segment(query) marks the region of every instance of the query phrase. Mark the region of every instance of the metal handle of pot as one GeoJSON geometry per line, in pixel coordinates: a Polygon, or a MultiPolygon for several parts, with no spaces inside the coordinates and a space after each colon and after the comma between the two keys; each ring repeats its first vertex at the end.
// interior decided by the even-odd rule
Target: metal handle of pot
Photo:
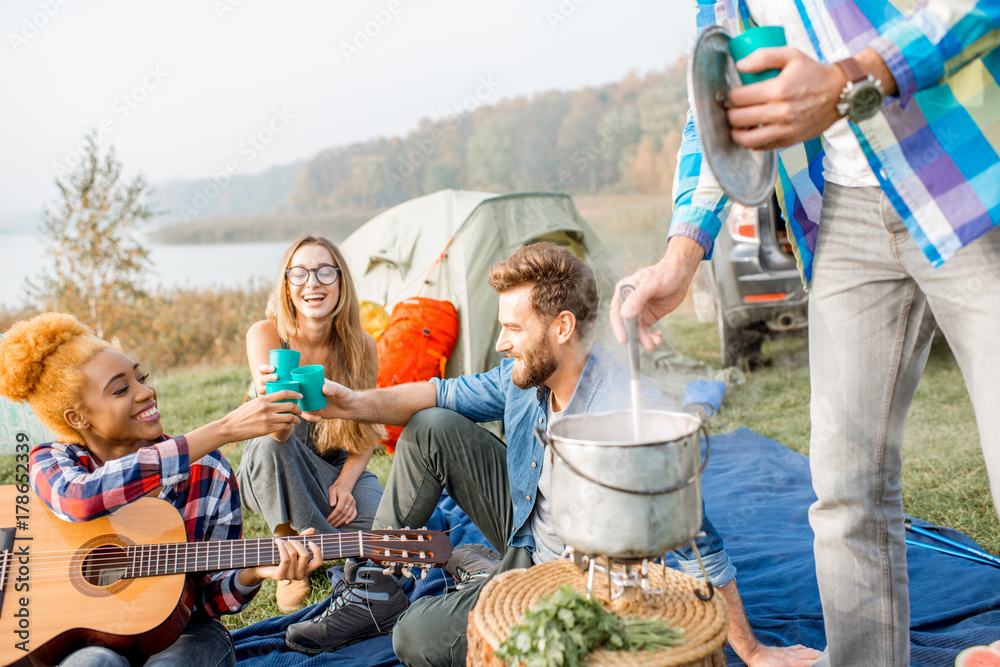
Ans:
{"type": "Polygon", "coordinates": [[[535,437],[543,447],[551,445],[553,453],[560,458],[570,471],[587,481],[610,490],[635,495],[652,496],[675,492],[696,482],[707,465],[710,454],[710,440],[706,424],[701,424],[698,429],[704,434],[706,442],[706,452],[700,468],[687,480],[662,489],[652,490],[636,490],[620,488],[594,479],[577,469],[559,452],[554,440],[548,439],[541,427],[535,426],[535,437]]]}

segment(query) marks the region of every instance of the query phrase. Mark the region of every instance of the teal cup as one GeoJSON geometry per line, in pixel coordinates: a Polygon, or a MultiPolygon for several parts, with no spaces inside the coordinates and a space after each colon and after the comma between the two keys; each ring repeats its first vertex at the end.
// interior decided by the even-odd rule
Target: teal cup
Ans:
{"type": "MultiPolygon", "coordinates": [[[[735,61],[742,60],[758,49],[762,48],[779,47],[787,45],[784,28],[780,26],[761,26],[749,29],[730,40],[729,45],[730,52],[735,61]]],[[[751,73],[739,72],[740,81],[745,85],[760,82],[777,76],[781,70],[775,69],[763,70],[765,71],[751,73]]]]}
{"type": "Polygon", "coordinates": [[[325,381],[323,365],[307,365],[291,371],[293,379],[299,383],[300,393],[304,396],[299,402],[300,408],[304,411],[318,411],[327,405],[326,395],[321,391],[325,381]]]}
{"type": "Polygon", "coordinates": [[[269,351],[269,364],[275,368],[275,373],[278,377],[278,381],[285,382],[291,382],[293,379],[290,372],[299,367],[300,359],[300,352],[295,350],[285,349],[275,349],[269,351]]]}
{"type": "MultiPolygon", "coordinates": [[[[290,390],[301,393],[299,382],[291,381],[273,381],[265,383],[265,388],[266,394],[272,394],[284,390],[290,390]]],[[[290,398],[276,401],[276,402],[297,403],[296,399],[290,398]]]]}

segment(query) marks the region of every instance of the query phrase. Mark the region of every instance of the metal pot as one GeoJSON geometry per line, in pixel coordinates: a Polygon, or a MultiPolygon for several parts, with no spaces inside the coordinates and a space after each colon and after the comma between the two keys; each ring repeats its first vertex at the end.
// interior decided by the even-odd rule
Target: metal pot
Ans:
{"type": "Polygon", "coordinates": [[[607,413],[572,415],[553,422],[548,433],[537,432],[537,436],[552,450],[551,509],[555,532],[564,542],[578,552],[620,559],[639,559],[657,556],[691,541],[700,530],[702,516],[700,474],[708,460],[708,451],[700,467],[699,419],[691,414],[652,410],[642,412],[643,432],[653,438],[638,442],[624,440],[633,433],[632,412],[625,410],[607,413]]]}

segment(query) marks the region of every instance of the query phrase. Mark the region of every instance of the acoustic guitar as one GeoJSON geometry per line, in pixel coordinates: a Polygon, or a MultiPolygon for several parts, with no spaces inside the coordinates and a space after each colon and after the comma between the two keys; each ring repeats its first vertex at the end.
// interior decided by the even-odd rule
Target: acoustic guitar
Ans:
{"type": "MultiPolygon", "coordinates": [[[[0,665],[53,665],[77,648],[88,645],[104,645],[128,655],[149,655],[169,646],[185,628],[192,611],[195,593],[186,574],[278,564],[280,558],[272,538],[187,543],[184,522],[176,508],[162,500],[146,497],[133,502],[106,517],[83,523],[69,523],[57,517],[25,485],[0,487],[0,665]]],[[[446,563],[451,554],[451,543],[443,532],[422,530],[382,530],[293,537],[289,539],[318,543],[326,560],[351,557],[366,557],[380,564],[425,568],[446,563]]]]}

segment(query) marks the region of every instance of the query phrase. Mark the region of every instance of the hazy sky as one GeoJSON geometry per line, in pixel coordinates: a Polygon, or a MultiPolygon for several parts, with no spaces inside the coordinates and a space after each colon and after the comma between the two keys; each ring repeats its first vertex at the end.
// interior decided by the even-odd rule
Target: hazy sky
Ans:
{"type": "Polygon", "coordinates": [[[321,149],[376,137],[405,134],[423,117],[441,117],[471,97],[481,104],[555,88],[564,90],[616,81],[629,71],[660,69],[691,49],[696,32],[690,0],[293,0],[3,0],[0,4],[0,91],[0,216],[37,210],[55,195],[53,166],[73,159],[74,146],[89,128],[104,128],[103,146],[114,143],[128,175],[142,170],[151,182],[209,176],[236,159],[244,174],[315,155],[321,149]]]}

